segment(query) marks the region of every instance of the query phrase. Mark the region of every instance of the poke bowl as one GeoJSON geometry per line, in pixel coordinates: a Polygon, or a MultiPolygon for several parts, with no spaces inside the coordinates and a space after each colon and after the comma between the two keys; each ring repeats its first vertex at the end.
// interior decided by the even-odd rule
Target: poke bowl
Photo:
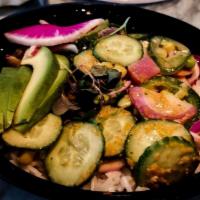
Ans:
{"type": "Polygon", "coordinates": [[[27,190],[48,198],[79,197],[100,199],[163,198],[185,198],[194,196],[200,193],[198,187],[200,180],[199,174],[200,122],[200,83],[199,74],[200,50],[197,42],[200,32],[197,28],[176,19],[160,14],[129,5],[107,4],[92,4],[68,3],[37,8],[4,18],[0,22],[0,58],[1,62],[0,83],[0,121],[1,143],[0,171],[1,177],[9,182],[27,190]]]}

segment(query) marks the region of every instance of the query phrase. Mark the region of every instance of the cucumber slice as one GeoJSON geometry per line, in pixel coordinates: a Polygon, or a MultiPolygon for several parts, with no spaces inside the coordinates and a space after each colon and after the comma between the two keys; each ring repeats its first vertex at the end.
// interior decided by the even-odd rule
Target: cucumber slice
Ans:
{"type": "Polygon", "coordinates": [[[198,116],[200,116],[200,97],[199,96],[193,89],[189,88],[188,92],[188,96],[184,98],[186,99],[185,100],[192,104],[196,107],[198,108],[198,116]]]}
{"type": "Polygon", "coordinates": [[[133,168],[138,160],[145,150],[145,149],[151,145],[155,142],[160,140],[165,137],[177,136],[182,137],[186,140],[190,142],[192,142],[192,138],[188,131],[184,128],[184,126],[178,123],[170,121],[154,120],[151,120],[143,122],[137,124],[130,132],[126,143],[126,158],[128,163],[131,168],[133,168]]]}
{"type": "Polygon", "coordinates": [[[191,54],[189,49],[184,45],[172,39],[160,36],[156,36],[152,38],[150,42],[150,52],[153,57],[157,63],[160,67],[162,74],[167,75],[173,74],[177,72],[179,70],[184,67],[184,65],[188,58],[191,54]]]}
{"type": "Polygon", "coordinates": [[[190,88],[188,91],[188,95],[189,96],[185,97],[186,102],[187,101],[196,107],[198,110],[197,114],[190,120],[185,124],[186,128],[190,128],[192,124],[196,121],[200,119],[200,98],[198,94],[192,89],[190,88]]]}
{"type": "Polygon", "coordinates": [[[136,166],[135,171],[135,175],[137,184],[141,186],[156,187],[160,185],[169,185],[178,181],[185,176],[191,173],[193,173],[198,164],[197,159],[198,155],[193,145],[189,142],[180,137],[173,136],[175,137],[167,137],[153,144],[147,148],[140,158],[136,166]]]}
{"type": "Polygon", "coordinates": [[[52,114],[48,114],[48,115],[31,128],[31,129],[23,134],[13,129],[11,129],[3,133],[2,137],[3,139],[8,145],[20,148],[35,149],[41,149],[48,146],[55,141],[58,136],[61,132],[62,124],[61,118],[52,114]]]}
{"type": "Polygon", "coordinates": [[[143,49],[141,43],[135,39],[127,36],[128,35],[114,35],[100,40],[96,45],[93,52],[96,57],[101,60],[110,62],[123,65],[123,66],[127,66],[134,62],[135,62],[141,58],[143,54],[143,49]]]}
{"type": "Polygon", "coordinates": [[[143,84],[142,83],[142,87],[158,92],[161,92],[162,90],[166,90],[174,94],[180,99],[185,100],[193,105],[197,108],[200,109],[200,99],[198,95],[194,90],[190,88],[186,85],[184,85],[184,83],[177,79],[172,77],[166,77],[163,76],[159,77],[155,77],[148,81],[143,84]]]}
{"type": "Polygon", "coordinates": [[[105,139],[105,152],[104,156],[108,157],[117,155],[121,153],[124,149],[124,145],[129,132],[131,129],[135,124],[135,120],[131,113],[128,111],[121,108],[117,108],[109,106],[104,106],[98,114],[96,118],[96,122],[102,127],[103,135],[105,139]]]}
{"type": "Polygon", "coordinates": [[[79,122],[75,123],[70,123],[65,126],[62,134],[58,141],[48,155],[45,161],[46,167],[48,174],[52,181],[62,185],[69,186],[76,186],[81,184],[85,181],[92,175],[98,164],[102,155],[104,147],[104,141],[101,132],[98,127],[92,124],[86,123],[79,122]]]}
{"type": "Polygon", "coordinates": [[[142,87],[158,92],[163,91],[161,90],[166,90],[174,94],[179,91],[181,83],[182,83],[181,81],[172,77],[169,77],[161,76],[159,77],[155,77],[151,79],[143,84],[142,83],[142,87]]]}
{"type": "Polygon", "coordinates": [[[190,55],[188,59],[186,61],[184,65],[184,68],[190,69],[194,67],[196,63],[196,60],[194,56],[192,55],[190,55]]]}

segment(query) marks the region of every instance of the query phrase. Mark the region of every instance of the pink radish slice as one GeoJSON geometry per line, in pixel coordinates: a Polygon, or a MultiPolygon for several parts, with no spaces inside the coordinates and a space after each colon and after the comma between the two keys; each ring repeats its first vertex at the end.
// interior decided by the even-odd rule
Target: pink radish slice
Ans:
{"type": "Polygon", "coordinates": [[[160,73],[160,69],[152,59],[148,55],[144,55],[144,57],[135,63],[131,64],[128,68],[128,71],[133,81],[139,84],[140,83],[142,83],[156,75],[160,73]]]}
{"type": "Polygon", "coordinates": [[[200,134],[200,120],[199,120],[195,122],[194,122],[191,127],[190,130],[191,132],[195,133],[200,134]]]}
{"type": "Polygon", "coordinates": [[[39,46],[53,46],[65,43],[69,43],[73,42],[82,37],[87,33],[99,25],[104,22],[104,19],[98,18],[100,19],[95,19],[69,26],[62,27],[60,26],[49,24],[40,24],[26,27],[11,31],[4,34],[7,39],[12,42],[26,46],[38,45],[39,46]]]}
{"type": "Polygon", "coordinates": [[[146,118],[153,119],[160,119],[173,120],[177,122],[182,123],[186,122],[187,120],[191,118],[197,113],[197,109],[193,105],[181,100],[176,97],[171,93],[167,91],[162,91],[159,93],[150,90],[145,88],[139,87],[132,87],[134,88],[130,88],[129,93],[131,101],[141,114],[143,116],[146,118]]]}

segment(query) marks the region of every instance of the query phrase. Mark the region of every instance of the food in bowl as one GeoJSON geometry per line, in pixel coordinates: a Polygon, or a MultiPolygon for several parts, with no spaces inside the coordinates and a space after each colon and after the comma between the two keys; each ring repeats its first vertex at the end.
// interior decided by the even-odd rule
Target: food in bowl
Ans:
{"type": "Polygon", "coordinates": [[[0,87],[1,101],[0,129],[4,143],[9,148],[6,156],[11,162],[28,172],[41,178],[48,179],[56,183],[67,186],[77,186],[95,191],[112,192],[145,190],[178,182],[188,175],[193,175],[199,163],[199,111],[200,107],[199,86],[199,57],[192,54],[189,48],[180,42],[169,37],[128,32],[126,30],[127,22],[132,19],[127,18],[121,26],[114,25],[109,20],[101,19],[94,19],[78,24],[63,27],[50,24],[42,20],[41,24],[25,27],[5,33],[5,37],[11,42],[18,44],[13,53],[5,56],[2,60],[5,64],[1,71],[0,87]]]}

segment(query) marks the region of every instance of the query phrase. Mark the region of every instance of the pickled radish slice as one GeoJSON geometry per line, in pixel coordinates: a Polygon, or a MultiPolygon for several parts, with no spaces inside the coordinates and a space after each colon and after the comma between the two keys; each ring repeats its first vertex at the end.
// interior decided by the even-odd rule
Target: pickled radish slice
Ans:
{"type": "Polygon", "coordinates": [[[99,18],[77,24],[68,26],[59,26],[51,24],[41,24],[29,26],[15,30],[9,31],[4,34],[7,39],[12,42],[26,46],[38,45],[39,46],[53,46],[65,43],[71,43],[84,36],[84,35],[104,22],[104,19],[99,18]]]}

